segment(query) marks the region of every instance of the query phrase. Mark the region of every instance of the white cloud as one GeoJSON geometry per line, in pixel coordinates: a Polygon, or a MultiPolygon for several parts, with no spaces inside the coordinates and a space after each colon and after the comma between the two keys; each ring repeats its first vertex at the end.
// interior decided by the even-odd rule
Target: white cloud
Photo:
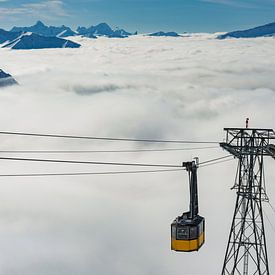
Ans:
{"type": "Polygon", "coordinates": [[[68,16],[68,14],[64,8],[64,6],[63,1],[59,0],[50,0],[46,1],[42,1],[37,3],[31,3],[21,4],[21,5],[17,7],[7,8],[0,8],[0,18],[5,18],[10,19],[9,16],[12,15],[26,15],[31,16],[35,18],[46,19],[55,19],[57,15],[58,16],[68,16]]]}
{"type": "MultiPolygon", "coordinates": [[[[21,85],[0,90],[0,130],[10,130],[76,134],[102,136],[175,139],[214,140],[222,141],[224,135],[223,126],[244,126],[246,116],[250,118],[252,127],[274,127],[275,75],[274,38],[214,40],[212,35],[200,35],[187,38],[154,38],[134,37],[127,39],[104,39],[92,40],[77,38],[84,46],[79,49],[20,51],[0,50],[2,69],[14,75],[21,85]]],[[[195,275],[220,273],[236,194],[229,189],[233,184],[236,166],[236,161],[199,169],[200,211],[206,218],[207,225],[206,244],[198,254],[178,254],[170,252],[170,224],[175,217],[188,207],[188,186],[185,172],[156,175],[117,176],[70,178],[0,179],[1,188],[0,197],[0,245],[1,273],[7,275],[26,274],[30,275],[89,274],[115,275],[166,274],[178,275],[184,273],[195,275]]],[[[198,155],[203,161],[226,153],[218,149],[193,152],[122,154],[99,154],[88,156],[62,156],[72,159],[179,164],[198,155]]],[[[127,144],[21,138],[1,137],[1,149],[101,149],[136,148],[136,145],[127,144]]],[[[74,166],[41,165],[1,162],[1,173],[61,171],[98,171],[111,168],[74,166]]],[[[268,160],[266,165],[267,185],[271,201],[275,202],[274,173],[274,160],[268,160]]],[[[275,257],[274,236],[268,222],[266,226],[270,259],[275,257]]],[[[266,212],[274,224],[274,213],[267,208],[266,212]]],[[[275,262],[270,260],[271,271],[275,269],[275,262]]]]}
{"type": "Polygon", "coordinates": [[[68,15],[63,6],[63,1],[57,0],[49,0],[51,1],[46,1],[38,3],[35,3],[23,4],[23,7],[29,9],[31,13],[35,14],[33,15],[38,15],[41,13],[42,13],[44,18],[47,13],[48,13],[48,16],[66,16],[68,15]]]}
{"type": "MultiPolygon", "coordinates": [[[[258,8],[262,6],[262,1],[261,3],[258,1],[248,1],[230,0],[199,0],[202,2],[206,2],[211,3],[224,5],[236,7],[243,8],[258,8]]],[[[265,0],[266,3],[270,2],[269,0],[265,0]]]]}

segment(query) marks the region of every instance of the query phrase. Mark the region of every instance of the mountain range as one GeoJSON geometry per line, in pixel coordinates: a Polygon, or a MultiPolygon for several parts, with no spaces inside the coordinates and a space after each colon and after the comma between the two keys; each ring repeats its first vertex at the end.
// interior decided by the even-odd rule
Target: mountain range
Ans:
{"type": "Polygon", "coordinates": [[[88,28],[84,27],[78,27],[77,29],[77,33],[80,35],[91,38],[95,38],[99,36],[105,36],[111,38],[124,38],[133,35],[137,34],[137,31],[136,33],[132,33],[128,32],[123,29],[118,29],[114,30],[106,23],[101,23],[95,26],[92,26],[88,28]]]}
{"type": "MultiPolygon", "coordinates": [[[[28,27],[13,27],[9,32],[16,33],[31,32],[42,36],[51,37],[60,37],[58,38],[64,37],[75,36],[80,35],[85,37],[92,38],[96,39],[97,37],[104,36],[110,38],[125,38],[133,35],[137,35],[137,32],[131,33],[123,29],[113,29],[106,23],[101,23],[94,26],[87,27],[79,26],[75,32],[70,28],[64,25],[60,27],[50,26],[46,26],[42,21],[38,21],[35,25],[28,27]]],[[[149,36],[164,37],[180,37],[179,33],[173,32],[166,32],[161,31],[149,34],[149,36]]],[[[0,42],[1,44],[1,37],[0,42]]]]}
{"type": "Polygon", "coordinates": [[[90,38],[96,38],[100,36],[103,36],[111,38],[124,38],[138,33],[132,33],[128,32],[123,29],[118,29],[114,30],[106,23],[101,23],[97,25],[88,28],[84,27],[78,27],[77,31],[75,32],[70,28],[64,25],[60,27],[51,26],[47,26],[39,20],[35,25],[28,27],[14,27],[9,31],[4,30],[0,29],[0,43],[2,48],[21,49],[33,49],[56,48],[77,48],[82,46],[78,44],[69,40],[63,39],[63,38],[71,36],[79,36],[79,35],[90,38]]]}
{"type": "Polygon", "coordinates": [[[63,26],[59,28],[57,27],[49,27],[45,26],[42,22],[38,21],[34,26],[28,27],[15,27],[10,31],[0,29],[0,43],[3,48],[20,49],[24,50],[29,49],[34,49],[57,48],[78,48],[82,45],[76,43],[69,40],[64,39],[60,38],[73,33],[68,27],[63,26]]]}
{"type": "Polygon", "coordinates": [[[18,33],[19,32],[31,32],[42,36],[51,37],[64,37],[73,36],[77,34],[69,28],[63,25],[64,26],[59,27],[51,26],[47,26],[43,23],[40,21],[38,21],[35,25],[28,27],[14,27],[9,31],[18,33]]]}
{"type": "Polygon", "coordinates": [[[35,25],[28,27],[13,27],[10,32],[20,33],[25,32],[31,32],[42,36],[51,37],[66,37],[80,35],[91,38],[95,38],[99,36],[104,36],[112,38],[114,37],[118,38],[122,38],[127,37],[133,34],[122,29],[118,29],[114,30],[106,23],[101,23],[97,25],[86,28],[87,27],[78,27],[76,32],[69,27],[63,25],[59,27],[51,26],[46,26],[42,21],[38,21],[35,25]]]}
{"type": "Polygon", "coordinates": [[[220,35],[216,38],[220,39],[233,38],[254,38],[258,37],[275,36],[275,22],[273,23],[272,23],[264,25],[249,29],[245,30],[229,32],[225,34],[221,35],[220,35]]]}
{"type": "Polygon", "coordinates": [[[10,74],[6,73],[2,70],[0,68],[0,87],[4,87],[12,85],[18,84],[10,74]]]}
{"type": "MultiPolygon", "coordinates": [[[[13,27],[9,32],[0,28],[0,47],[15,49],[33,49],[56,48],[77,48],[81,46],[79,44],[63,38],[71,36],[81,36],[95,39],[102,36],[110,38],[125,38],[137,34],[137,32],[131,33],[122,29],[113,29],[106,23],[101,23],[97,25],[89,27],[78,27],[76,31],[74,31],[69,27],[63,25],[59,27],[51,26],[47,26],[39,20],[37,23],[32,26],[26,27],[13,27]]],[[[217,39],[223,39],[232,37],[237,38],[250,38],[268,36],[275,36],[275,22],[272,23],[246,30],[229,32],[218,36],[217,39]]],[[[154,37],[181,37],[177,32],[166,32],[160,31],[147,35],[154,37]]]]}

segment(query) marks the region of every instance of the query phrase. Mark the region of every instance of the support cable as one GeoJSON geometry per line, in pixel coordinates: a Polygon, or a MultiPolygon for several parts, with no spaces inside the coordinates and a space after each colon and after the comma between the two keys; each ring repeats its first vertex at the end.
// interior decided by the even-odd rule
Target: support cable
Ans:
{"type": "Polygon", "coordinates": [[[132,149],[126,150],[0,150],[0,153],[18,153],[37,154],[35,153],[50,154],[72,154],[77,153],[75,154],[82,153],[86,154],[93,153],[125,153],[146,152],[156,152],[177,151],[188,151],[192,150],[215,149],[220,148],[217,146],[210,146],[206,147],[199,147],[181,148],[177,148],[157,149],[136,149],[130,150],[132,149]]]}
{"type": "Polygon", "coordinates": [[[234,158],[230,158],[232,159],[228,159],[220,161],[219,161],[212,163],[206,164],[199,167],[201,168],[214,165],[222,163],[227,162],[234,160],[234,158]]]}
{"type": "Polygon", "coordinates": [[[167,140],[147,139],[123,138],[105,137],[84,136],[68,135],[48,134],[34,133],[20,132],[0,131],[1,136],[2,135],[6,135],[27,136],[37,137],[56,138],[76,139],[95,140],[113,141],[134,142],[139,142],[160,143],[168,143],[189,144],[219,144],[219,142],[217,141],[200,141],[180,140],[167,140]]]}
{"type": "Polygon", "coordinates": [[[82,164],[101,165],[105,165],[124,166],[130,166],[149,167],[157,167],[176,168],[180,168],[183,167],[179,165],[161,164],[152,164],[132,163],[128,163],[112,162],[108,162],[90,161],[86,161],[68,160],[48,159],[27,158],[20,158],[4,157],[0,157],[0,160],[15,161],[37,162],[59,163],[76,164],[82,164]]]}
{"type": "Polygon", "coordinates": [[[269,200],[268,203],[270,206],[273,212],[275,213],[275,208],[270,202],[269,200]]]}
{"type": "Polygon", "coordinates": [[[224,159],[231,157],[232,159],[232,155],[229,155],[225,156],[213,159],[198,163],[200,164],[198,165],[201,165],[213,162],[224,159]]]}
{"type": "MultiPolygon", "coordinates": [[[[104,165],[125,166],[129,166],[150,167],[157,167],[176,168],[180,168],[183,167],[179,165],[163,164],[152,164],[134,163],[130,163],[110,162],[90,161],[67,160],[53,159],[46,159],[30,158],[26,158],[6,157],[0,157],[0,160],[15,161],[37,162],[39,162],[58,163],[77,164],[83,164],[100,165],[104,165]]],[[[231,157],[229,154],[228,156],[216,158],[214,159],[202,162],[199,164],[204,164],[213,162],[230,157],[231,157]]]]}
{"type": "Polygon", "coordinates": [[[66,173],[40,173],[20,174],[0,174],[0,177],[38,177],[57,176],[78,176],[97,175],[111,175],[128,174],[132,174],[151,173],[155,173],[172,172],[176,172],[186,170],[184,169],[165,169],[161,170],[148,170],[128,171],[118,171],[98,172],[86,172],[66,173]]]}
{"type": "Polygon", "coordinates": [[[263,210],[265,216],[273,231],[275,234],[275,227],[269,218],[265,211],[263,210]]]}
{"type": "MultiPolygon", "coordinates": [[[[150,173],[151,173],[174,172],[186,170],[185,168],[181,167],[181,169],[171,169],[151,170],[147,170],[127,171],[116,171],[96,172],[81,172],[61,173],[36,173],[16,174],[0,174],[0,177],[34,177],[55,176],[75,176],[96,175],[108,175],[129,174],[150,173]]],[[[230,160],[217,161],[214,163],[212,163],[201,166],[202,167],[218,164],[226,161],[230,161],[234,159],[228,159],[230,160]]]]}

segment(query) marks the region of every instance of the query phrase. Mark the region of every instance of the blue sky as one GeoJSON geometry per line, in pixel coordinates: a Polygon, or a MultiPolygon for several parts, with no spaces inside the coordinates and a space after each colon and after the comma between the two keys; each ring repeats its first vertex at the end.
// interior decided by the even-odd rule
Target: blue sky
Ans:
{"type": "Polygon", "coordinates": [[[36,20],[41,20],[47,24],[56,25],[64,24],[75,28],[79,25],[88,26],[96,24],[100,22],[106,22],[113,26],[123,27],[131,31],[148,32],[162,30],[167,31],[171,30],[181,32],[209,32],[226,31],[251,27],[275,21],[275,0],[0,0],[0,28],[4,28],[8,29],[15,25],[19,26],[24,25],[32,25],[36,20]]]}

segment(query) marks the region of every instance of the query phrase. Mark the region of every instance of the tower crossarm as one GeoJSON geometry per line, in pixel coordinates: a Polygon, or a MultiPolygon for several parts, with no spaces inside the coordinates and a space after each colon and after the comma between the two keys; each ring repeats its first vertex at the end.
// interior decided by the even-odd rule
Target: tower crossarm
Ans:
{"type": "Polygon", "coordinates": [[[266,156],[272,156],[275,160],[275,145],[271,143],[275,143],[275,133],[273,129],[268,129],[246,128],[225,128],[226,133],[226,137],[225,142],[220,143],[220,146],[231,154],[238,158],[241,158],[241,156],[250,155],[256,155],[256,156],[260,154],[266,156]]]}

